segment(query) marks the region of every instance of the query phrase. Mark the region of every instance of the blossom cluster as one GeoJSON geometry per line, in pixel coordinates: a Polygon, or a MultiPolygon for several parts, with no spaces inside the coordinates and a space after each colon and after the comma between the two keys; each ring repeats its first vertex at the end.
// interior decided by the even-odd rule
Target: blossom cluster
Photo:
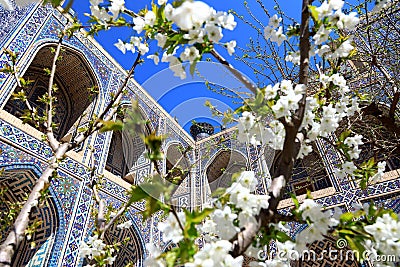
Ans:
{"type": "MultiPolygon", "coordinates": [[[[227,203],[223,203],[219,200],[214,203],[215,208],[205,221],[200,225],[197,228],[206,243],[193,257],[192,261],[184,265],[189,267],[196,266],[238,266],[242,266],[243,260],[242,256],[234,258],[228,253],[232,250],[232,245],[228,240],[241,230],[239,229],[250,222],[254,222],[255,216],[259,213],[261,208],[268,208],[268,202],[269,196],[251,194],[256,190],[257,180],[253,171],[243,171],[226,191],[227,195],[227,203]]],[[[170,213],[164,221],[158,223],[158,227],[163,234],[163,240],[167,242],[171,241],[177,244],[184,239],[182,227],[185,225],[186,215],[182,211],[175,214],[170,213]]],[[[148,248],[150,255],[145,262],[145,266],[165,266],[161,251],[151,245],[148,248]]]]}
{"type": "MultiPolygon", "coordinates": [[[[302,251],[306,249],[305,245],[308,243],[309,244],[317,240],[323,240],[329,229],[339,224],[339,220],[332,216],[331,212],[322,212],[320,207],[314,200],[310,199],[305,199],[303,203],[300,205],[299,210],[303,219],[304,220],[309,222],[309,227],[296,236],[296,248],[298,251],[302,251]]],[[[336,211],[334,215],[338,215],[336,211]]]]}
{"type": "Polygon", "coordinates": [[[364,229],[367,233],[371,234],[375,242],[373,242],[373,251],[376,255],[378,251],[383,252],[387,255],[400,255],[400,223],[397,218],[393,218],[390,214],[386,213],[379,217],[378,217],[375,223],[370,225],[365,226],[364,229]]]}
{"type": "MultiPolygon", "coordinates": [[[[204,253],[209,255],[215,246],[219,244],[225,244],[226,248],[225,257],[225,261],[218,261],[213,257],[214,265],[209,266],[241,266],[243,257],[233,258],[227,253],[231,250],[232,245],[225,241],[230,239],[244,227],[249,223],[255,223],[255,216],[259,213],[261,208],[267,209],[269,205],[269,195],[257,195],[250,193],[256,190],[257,180],[253,171],[243,171],[232,185],[225,190],[229,196],[229,200],[227,204],[223,205],[218,200],[215,204],[217,208],[213,212],[208,219],[199,228],[202,233],[204,238],[208,243],[205,248],[196,254],[194,263],[196,263],[196,259],[204,259],[204,253]]],[[[204,266],[202,265],[189,265],[186,266],[204,266]]]]}
{"type": "Polygon", "coordinates": [[[287,38],[283,32],[283,27],[278,25],[282,22],[282,18],[278,17],[275,13],[275,15],[271,16],[269,20],[269,24],[264,28],[264,38],[273,42],[275,42],[280,46],[287,38]]]}
{"type": "MultiPolygon", "coordinates": [[[[225,12],[217,11],[201,1],[185,1],[178,7],[174,8],[171,4],[167,4],[164,11],[166,19],[178,26],[183,33],[183,38],[182,43],[188,43],[183,49],[179,56],[176,55],[178,47],[171,52],[165,51],[160,61],[169,63],[169,67],[174,73],[174,75],[183,79],[186,77],[186,71],[181,63],[188,62],[191,64],[201,59],[202,52],[200,44],[206,44],[207,42],[218,43],[223,37],[222,29],[233,30],[236,26],[233,15],[225,12]]],[[[168,39],[167,32],[162,33],[158,32],[155,36],[159,47],[163,49],[168,39]]],[[[229,54],[232,55],[237,42],[233,40],[225,44],[229,54]]],[[[149,57],[154,60],[157,55],[155,54],[149,57]]]]}
{"type": "Polygon", "coordinates": [[[125,1],[123,0],[114,0],[110,1],[110,5],[108,6],[103,6],[104,2],[104,0],[90,0],[90,5],[91,15],[97,18],[102,23],[106,25],[113,20],[117,19],[117,18],[122,10],[123,12],[125,8],[125,1]]]}
{"type": "MultiPolygon", "coordinates": [[[[288,80],[284,80],[274,85],[268,85],[263,91],[266,104],[270,107],[275,119],[270,121],[266,127],[262,126],[266,123],[258,118],[252,112],[244,111],[239,119],[238,129],[239,133],[238,140],[244,142],[248,142],[256,145],[262,143],[267,144],[274,149],[279,150],[283,149],[283,143],[285,136],[285,131],[280,119],[284,118],[289,123],[293,114],[299,107],[299,103],[305,93],[305,86],[301,84],[294,85],[292,81],[288,80]]],[[[312,151],[310,143],[316,140],[318,136],[326,137],[336,130],[339,125],[339,120],[347,116],[351,116],[359,111],[358,101],[357,97],[352,97],[348,95],[349,89],[342,75],[336,74],[329,76],[322,74],[320,80],[323,87],[328,86],[328,83],[333,83],[340,98],[335,104],[324,105],[320,104],[314,96],[308,96],[305,100],[305,110],[303,120],[299,130],[307,129],[307,138],[302,140],[301,148],[298,157],[302,158],[312,151]]]]}
{"type": "MultiPolygon", "coordinates": [[[[339,0],[330,0],[329,2],[325,1],[318,7],[311,7],[314,15],[314,22],[317,30],[312,39],[313,43],[312,48],[310,51],[310,56],[318,55],[319,56],[328,59],[335,59],[349,56],[350,52],[354,49],[351,38],[340,38],[338,44],[332,45],[333,41],[331,37],[335,29],[340,30],[345,30],[350,31],[354,30],[359,22],[359,19],[356,12],[351,12],[348,14],[341,12],[345,1],[339,0]]],[[[300,55],[299,51],[292,51],[287,54],[285,60],[297,65],[300,64],[300,55]]],[[[268,25],[264,30],[268,32],[270,28],[268,25]]]]}
{"type": "Polygon", "coordinates": [[[243,256],[240,256],[234,259],[229,253],[232,248],[232,243],[226,240],[219,240],[214,242],[206,243],[202,249],[194,255],[194,261],[185,264],[185,267],[201,267],[205,266],[222,267],[241,267],[243,263],[243,256]]]}
{"type": "MultiPolygon", "coordinates": [[[[281,241],[275,240],[276,248],[277,250],[274,256],[263,262],[252,262],[250,266],[257,266],[262,267],[273,266],[290,267],[290,260],[295,259],[292,257],[299,257],[303,251],[307,250],[307,245],[317,240],[323,240],[329,229],[338,225],[341,212],[339,209],[335,209],[335,213],[329,212],[322,212],[320,207],[313,199],[305,199],[304,201],[296,210],[302,220],[306,221],[309,226],[297,235],[295,241],[291,240],[281,241]]],[[[251,246],[246,252],[247,256],[260,260],[260,246],[255,247],[251,246]]],[[[276,228],[284,232],[288,232],[288,230],[282,223],[276,224],[276,228]]],[[[267,251],[264,247],[263,251],[267,251]]]]}
{"type": "Polygon", "coordinates": [[[305,86],[301,84],[294,85],[292,81],[288,80],[283,80],[282,82],[278,83],[273,86],[269,85],[263,90],[264,100],[271,110],[272,114],[274,114],[275,120],[270,121],[268,127],[264,127],[265,122],[256,117],[252,113],[247,111],[242,113],[242,115],[239,119],[238,129],[239,133],[238,140],[244,142],[249,142],[255,145],[262,143],[266,143],[276,150],[282,149],[285,133],[283,125],[278,119],[283,118],[290,121],[291,115],[293,115],[294,111],[298,109],[300,100],[305,92],[305,86]]]}
{"type": "MultiPolygon", "coordinates": [[[[269,204],[268,202],[269,196],[267,195],[257,195],[250,193],[255,191],[257,183],[257,180],[253,171],[243,171],[237,179],[237,181],[232,183],[232,185],[226,189],[226,192],[229,196],[229,205],[225,205],[225,207],[218,208],[211,214],[210,218],[215,224],[210,221],[206,222],[206,229],[201,229],[209,235],[213,233],[214,235],[224,239],[230,239],[239,231],[240,227],[244,227],[249,222],[255,222],[255,215],[259,214],[261,208],[267,209],[269,204]]],[[[215,204],[219,205],[218,202],[215,204]]]]}
{"type": "MultiPolygon", "coordinates": [[[[133,17],[132,23],[134,24],[133,28],[136,32],[138,36],[132,36],[129,42],[125,42],[119,39],[115,46],[124,53],[127,51],[135,52],[137,48],[140,53],[144,55],[149,51],[148,43],[143,43],[144,37],[140,37],[141,32],[146,32],[145,36],[155,39],[159,48],[165,49],[160,61],[169,63],[169,68],[173,71],[175,76],[186,79],[186,72],[183,63],[187,62],[192,65],[201,58],[204,49],[208,49],[217,43],[218,45],[223,36],[222,29],[232,30],[236,27],[236,23],[232,14],[216,10],[201,1],[184,1],[178,6],[174,6],[164,1],[158,1],[159,6],[158,10],[154,5],[152,10],[143,10],[144,15],[138,15],[133,17]],[[163,13],[162,15],[157,11],[161,9],[163,13]],[[181,50],[178,56],[178,50],[181,50]]],[[[98,6],[103,0],[92,0],[92,15],[104,23],[109,23],[125,9],[123,0],[112,0],[109,8],[98,6]]],[[[237,41],[233,40],[223,44],[231,56],[234,53],[237,41]]],[[[156,65],[160,62],[159,52],[155,53],[146,57],[153,60],[156,65]]]]}
{"type": "MultiPolygon", "coordinates": [[[[115,249],[111,246],[105,244],[102,239],[101,240],[97,234],[89,237],[87,242],[82,242],[80,249],[80,253],[81,257],[86,257],[90,260],[94,260],[95,261],[99,259],[106,264],[112,265],[114,262],[117,256],[113,256],[115,249]]],[[[94,265],[87,265],[84,267],[92,267],[97,266],[96,264],[94,265]]]]}
{"type": "Polygon", "coordinates": [[[165,260],[162,256],[162,251],[153,244],[151,243],[147,243],[146,246],[146,248],[149,254],[145,259],[144,264],[144,266],[153,267],[162,267],[166,266],[166,262],[165,260]]]}
{"type": "Polygon", "coordinates": [[[314,9],[316,13],[317,19],[321,22],[317,31],[313,38],[314,43],[316,47],[316,54],[322,57],[336,59],[340,57],[347,57],[354,48],[351,44],[351,38],[343,41],[339,44],[335,50],[332,50],[330,46],[326,43],[331,35],[332,30],[336,28],[339,30],[343,30],[345,29],[349,31],[354,30],[358,23],[359,23],[359,19],[356,12],[351,12],[348,14],[342,13],[342,8],[345,2],[341,0],[330,0],[329,2],[325,1],[318,7],[314,9]]]}

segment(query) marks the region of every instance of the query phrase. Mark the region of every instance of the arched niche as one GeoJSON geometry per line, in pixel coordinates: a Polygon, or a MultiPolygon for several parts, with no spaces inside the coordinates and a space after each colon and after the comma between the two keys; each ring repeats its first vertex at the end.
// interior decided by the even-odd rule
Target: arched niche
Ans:
{"type": "MultiPolygon", "coordinates": [[[[357,164],[361,164],[371,158],[374,158],[376,162],[386,161],[385,173],[386,172],[400,169],[400,148],[398,144],[398,134],[393,129],[389,129],[380,121],[387,119],[390,107],[385,103],[370,104],[367,113],[363,115],[362,120],[357,120],[354,124],[357,129],[357,133],[363,135],[364,144],[358,147],[362,150],[357,160],[355,160],[357,164]],[[381,120],[377,118],[382,116],[381,120]]],[[[393,122],[393,125],[398,124],[398,120],[393,122]]],[[[396,111],[396,116],[400,115],[396,111]]],[[[344,128],[344,125],[339,125],[344,128]]]]}
{"type": "MultiPolygon", "coordinates": [[[[42,221],[42,222],[30,240],[24,239],[16,250],[17,252],[12,260],[12,267],[29,266],[47,266],[58,230],[60,226],[58,213],[55,201],[51,196],[42,207],[34,207],[31,216],[31,222],[38,220],[42,221]],[[32,249],[30,242],[33,240],[37,245],[32,249]]],[[[0,178],[0,186],[7,189],[6,193],[3,195],[3,199],[14,203],[23,201],[27,193],[29,193],[33,187],[35,182],[38,178],[34,171],[30,169],[11,169],[3,172],[0,178]]],[[[6,201],[0,201],[0,210],[10,210],[10,205],[6,201]]],[[[2,242],[8,234],[10,230],[10,227],[2,233],[0,242],[2,242]]]]}
{"type": "Polygon", "coordinates": [[[166,165],[166,179],[171,181],[175,178],[179,177],[181,178],[180,183],[185,179],[188,172],[190,172],[191,165],[185,153],[186,149],[179,143],[174,142],[168,145],[165,153],[166,157],[165,163],[166,165]]]}
{"type": "MultiPolygon", "coordinates": [[[[140,135],[146,135],[150,134],[152,130],[148,124],[145,124],[140,127],[129,129],[125,127],[130,127],[129,124],[124,123],[124,131],[113,131],[109,150],[106,163],[106,169],[114,174],[122,177],[128,182],[133,184],[137,183],[136,178],[136,174],[135,172],[138,166],[144,164],[148,163],[148,159],[145,158],[146,147],[140,135]]],[[[116,120],[125,121],[124,115],[120,114],[129,114],[125,111],[131,107],[126,105],[121,108],[126,110],[117,115],[116,120]]],[[[142,120],[145,121],[146,117],[143,112],[139,109],[139,115],[142,120]]]]}
{"type": "MultiPolygon", "coordinates": [[[[128,240],[124,244],[120,246],[118,251],[116,260],[112,266],[115,267],[125,267],[129,263],[133,263],[133,266],[142,266],[145,253],[145,248],[139,232],[135,224],[127,229],[117,229],[115,222],[112,227],[106,232],[105,237],[105,242],[108,244],[113,244],[121,242],[124,240],[128,240]]],[[[128,220],[126,217],[119,219],[123,222],[128,220]]]]}
{"type": "MultiPolygon", "coordinates": [[[[60,56],[62,60],[58,61],[55,76],[55,83],[59,89],[53,94],[57,99],[55,106],[54,122],[58,125],[54,131],[56,137],[60,139],[70,132],[74,132],[79,125],[85,124],[92,114],[95,104],[93,97],[91,97],[88,88],[99,87],[94,73],[83,55],[75,50],[63,45],[60,56]]],[[[41,116],[45,110],[45,104],[38,101],[38,98],[48,91],[49,76],[45,74],[44,68],[51,69],[54,54],[50,51],[56,47],[52,44],[47,44],[39,49],[28,68],[23,75],[24,79],[33,81],[27,88],[24,88],[29,102],[31,106],[37,109],[41,116]]],[[[7,111],[15,116],[20,117],[27,108],[24,102],[17,100],[13,100],[11,96],[3,109],[7,111]]],[[[15,92],[19,91],[22,88],[16,87],[15,92]]]]}
{"type": "Polygon", "coordinates": [[[232,150],[222,150],[218,152],[206,169],[205,173],[211,192],[215,191],[219,187],[226,188],[232,183],[232,175],[237,172],[247,169],[247,160],[240,152],[232,150]]]}

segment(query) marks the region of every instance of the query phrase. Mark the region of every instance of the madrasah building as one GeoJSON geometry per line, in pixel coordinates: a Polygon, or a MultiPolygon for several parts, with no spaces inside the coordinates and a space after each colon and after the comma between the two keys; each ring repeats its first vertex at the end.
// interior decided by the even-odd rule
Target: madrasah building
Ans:
{"type": "MultiPolygon", "coordinates": [[[[49,205],[35,209],[33,217],[43,221],[33,238],[37,245],[32,249],[26,239],[20,246],[13,260],[13,266],[50,266],[69,267],[82,266],[83,261],[79,253],[80,244],[91,234],[94,220],[90,213],[94,201],[91,185],[90,163],[94,160],[98,173],[104,175],[104,181],[99,195],[116,207],[127,200],[125,193],[132,184],[139,184],[153,171],[149,160],[144,157],[145,146],[139,135],[131,136],[128,141],[120,131],[92,134],[83,145],[68,153],[58,171],[59,178],[51,180],[49,205]]],[[[183,151],[189,151],[186,158],[180,164],[184,167],[191,166],[190,172],[174,193],[173,199],[179,207],[200,207],[209,200],[212,191],[229,183],[231,174],[243,168],[254,171],[258,174],[257,194],[265,194],[270,181],[268,170],[275,157],[274,151],[239,143],[234,137],[236,132],[234,127],[214,134],[212,126],[205,124],[201,127],[193,126],[189,135],[132,77],[128,84],[128,93],[121,103],[128,106],[132,98],[138,101],[142,117],[150,122],[145,130],[166,136],[161,148],[166,156],[160,167],[165,174],[179,161],[183,151]]],[[[58,139],[64,138],[78,124],[82,126],[87,118],[103,109],[111,99],[110,94],[119,88],[128,73],[92,38],[87,37],[82,33],[77,33],[72,38],[64,40],[62,60],[57,68],[55,80],[58,87],[55,120],[59,125],[55,133],[58,139]],[[87,89],[94,86],[100,89],[95,99],[90,98],[87,89]]],[[[382,180],[362,191],[351,179],[340,180],[335,176],[332,166],[341,160],[336,152],[319,139],[314,145],[314,152],[297,162],[292,180],[287,186],[287,192],[293,192],[301,199],[309,189],[315,200],[326,208],[339,207],[344,211],[353,211],[355,204],[367,203],[371,200],[400,212],[400,201],[398,197],[400,190],[399,160],[389,158],[386,172],[382,180]]],[[[22,201],[42,172],[52,154],[50,147],[44,142],[39,131],[19,118],[25,108],[22,102],[14,101],[11,96],[18,88],[15,78],[0,72],[0,167],[3,171],[0,177],[0,186],[9,189],[2,197],[10,201],[22,201]]],[[[67,25],[69,15],[47,6],[33,4],[10,12],[0,7],[0,46],[18,53],[17,65],[23,77],[34,81],[26,91],[30,103],[39,109],[43,108],[36,99],[47,90],[48,78],[43,72],[43,68],[49,68],[53,58],[49,48],[54,47],[58,40],[58,31],[67,25]]],[[[146,253],[145,245],[152,242],[163,251],[172,245],[164,242],[158,229],[159,213],[143,222],[139,212],[145,208],[143,203],[135,203],[125,215],[125,220],[131,220],[131,228],[121,231],[113,228],[106,236],[107,243],[129,237],[129,242],[121,248],[114,266],[124,266],[129,262],[134,262],[136,266],[142,266],[146,253]]],[[[288,193],[278,206],[282,212],[288,212],[292,204],[288,193]]],[[[293,237],[306,226],[292,223],[289,234],[293,237]]],[[[339,263],[325,262],[326,266],[359,266],[355,261],[339,263]]],[[[335,244],[331,239],[313,245],[316,250],[335,244]]],[[[8,61],[6,54],[0,50],[0,65],[8,61]]],[[[297,266],[312,266],[312,263],[302,262],[297,266]]],[[[1,209],[10,208],[2,200],[1,209]]],[[[1,239],[7,234],[2,232],[1,239]]]]}

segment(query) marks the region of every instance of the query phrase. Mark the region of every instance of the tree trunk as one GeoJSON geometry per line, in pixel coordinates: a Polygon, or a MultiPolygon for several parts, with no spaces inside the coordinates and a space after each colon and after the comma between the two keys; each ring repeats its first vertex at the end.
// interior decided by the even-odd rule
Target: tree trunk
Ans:
{"type": "MultiPolygon", "coordinates": [[[[306,91],[299,103],[299,108],[293,117],[291,122],[283,121],[286,133],[281,159],[277,162],[278,166],[273,174],[273,180],[269,192],[270,199],[268,209],[262,209],[257,217],[257,223],[251,223],[245,226],[244,230],[238,234],[236,240],[233,241],[233,249],[231,253],[233,257],[243,255],[246,250],[251,244],[261,227],[266,226],[271,222],[275,222],[274,218],[277,216],[277,207],[282,196],[283,191],[292,174],[293,165],[299,151],[303,135],[298,136],[298,131],[304,116],[305,107],[306,91]]],[[[312,0],[303,0],[300,33],[300,60],[299,83],[307,86],[308,82],[309,56],[310,43],[309,40],[309,23],[310,15],[308,7],[312,2],[312,0]]]]}

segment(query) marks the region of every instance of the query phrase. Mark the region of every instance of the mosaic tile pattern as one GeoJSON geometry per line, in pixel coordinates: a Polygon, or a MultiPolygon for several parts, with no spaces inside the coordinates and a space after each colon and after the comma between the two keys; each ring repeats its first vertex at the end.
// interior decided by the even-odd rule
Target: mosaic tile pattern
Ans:
{"type": "MultiPolygon", "coordinates": [[[[32,266],[42,266],[46,260],[49,266],[80,266],[82,262],[78,252],[81,242],[90,234],[93,223],[90,212],[92,202],[91,179],[89,170],[83,163],[87,161],[90,155],[88,145],[82,147],[83,158],[82,163],[68,157],[60,164],[59,179],[52,181],[51,192],[55,199],[55,205],[59,218],[59,228],[53,241],[43,246],[43,251],[52,251],[51,255],[39,254],[32,266]]],[[[226,148],[237,150],[248,158],[252,164],[248,167],[256,172],[260,171],[259,161],[260,153],[258,147],[248,147],[244,144],[240,144],[232,138],[233,131],[209,139],[209,141],[196,144],[160,107],[146,92],[131,80],[129,84],[128,95],[123,98],[126,103],[132,98],[137,99],[141,109],[151,124],[151,129],[168,136],[163,145],[163,150],[171,143],[180,143],[184,147],[195,147],[188,160],[193,163],[200,159],[199,163],[192,171],[192,177],[184,182],[176,195],[178,203],[182,205],[200,205],[207,199],[204,172],[210,158],[218,154],[221,149],[226,148]]],[[[18,65],[22,72],[27,70],[32,60],[42,46],[57,41],[57,31],[67,23],[67,19],[59,12],[47,6],[31,6],[18,10],[13,13],[0,11],[0,46],[6,44],[9,49],[19,52],[18,65]]],[[[380,204],[400,211],[399,197],[400,179],[396,178],[371,186],[366,190],[361,190],[347,181],[340,181],[334,176],[332,166],[341,160],[330,146],[322,141],[317,144],[333,186],[336,191],[330,195],[320,197],[315,201],[327,208],[339,205],[345,210],[352,210],[355,203],[363,203],[373,198],[380,204]]],[[[52,155],[50,148],[42,142],[5,121],[0,120],[0,166],[11,169],[35,168],[39,176],[46,166],[46,162],[52,155]]],[[[100,93],[94,105],[95,112],[99,113],[111,100],[110,93],[116,91],[126,75],[95,43],[79,33],[72,38],[64,40],[64,44],[80,55],[84,59],[93,75],[93,79],[99,84],[100,93]]],[[[132,206],[125,216],[134,222],[134,235],[137,239],[131,247],[144,248],[144,244],[152,242],[161,248],[168,248],[156,226],[162,217],[161,212],[143,222],[141,212],[145,207],[145,202],[140,202],[132,206]]],[[[111,132],[92,136],[86,141],[94,147],[94,159],[100,174],[104,170],[111,139],[111,132]]],[[[105,179],[101,195],[116,207],[127,199],[125,188],[113,181],[105,179]]],[[[4,106],[16,84],[11,77],[0,74],[0,104],[4,106]]],[[[138,178],[148,174],[151,168],[143,159],[136,170],[138,178]]],[[[292,238],[306,226],[293,223],[288,230],[292,238]]],[[[263,194],[266,189],[261,179],[256,193],[263,194]]],[[[4,54],[0,51],[0,65],[7,60],[4,54]]],[[[165,172],[165,161],[159,165],[161,170],[165,172]]],[[[290,210],[286,208],[280,212],[287,214],[290,210]]],[[[142,266],[142,260],[137,265],[142,266]]],[[[141,253],[146,254],[143,248],[141,253]]]]}

